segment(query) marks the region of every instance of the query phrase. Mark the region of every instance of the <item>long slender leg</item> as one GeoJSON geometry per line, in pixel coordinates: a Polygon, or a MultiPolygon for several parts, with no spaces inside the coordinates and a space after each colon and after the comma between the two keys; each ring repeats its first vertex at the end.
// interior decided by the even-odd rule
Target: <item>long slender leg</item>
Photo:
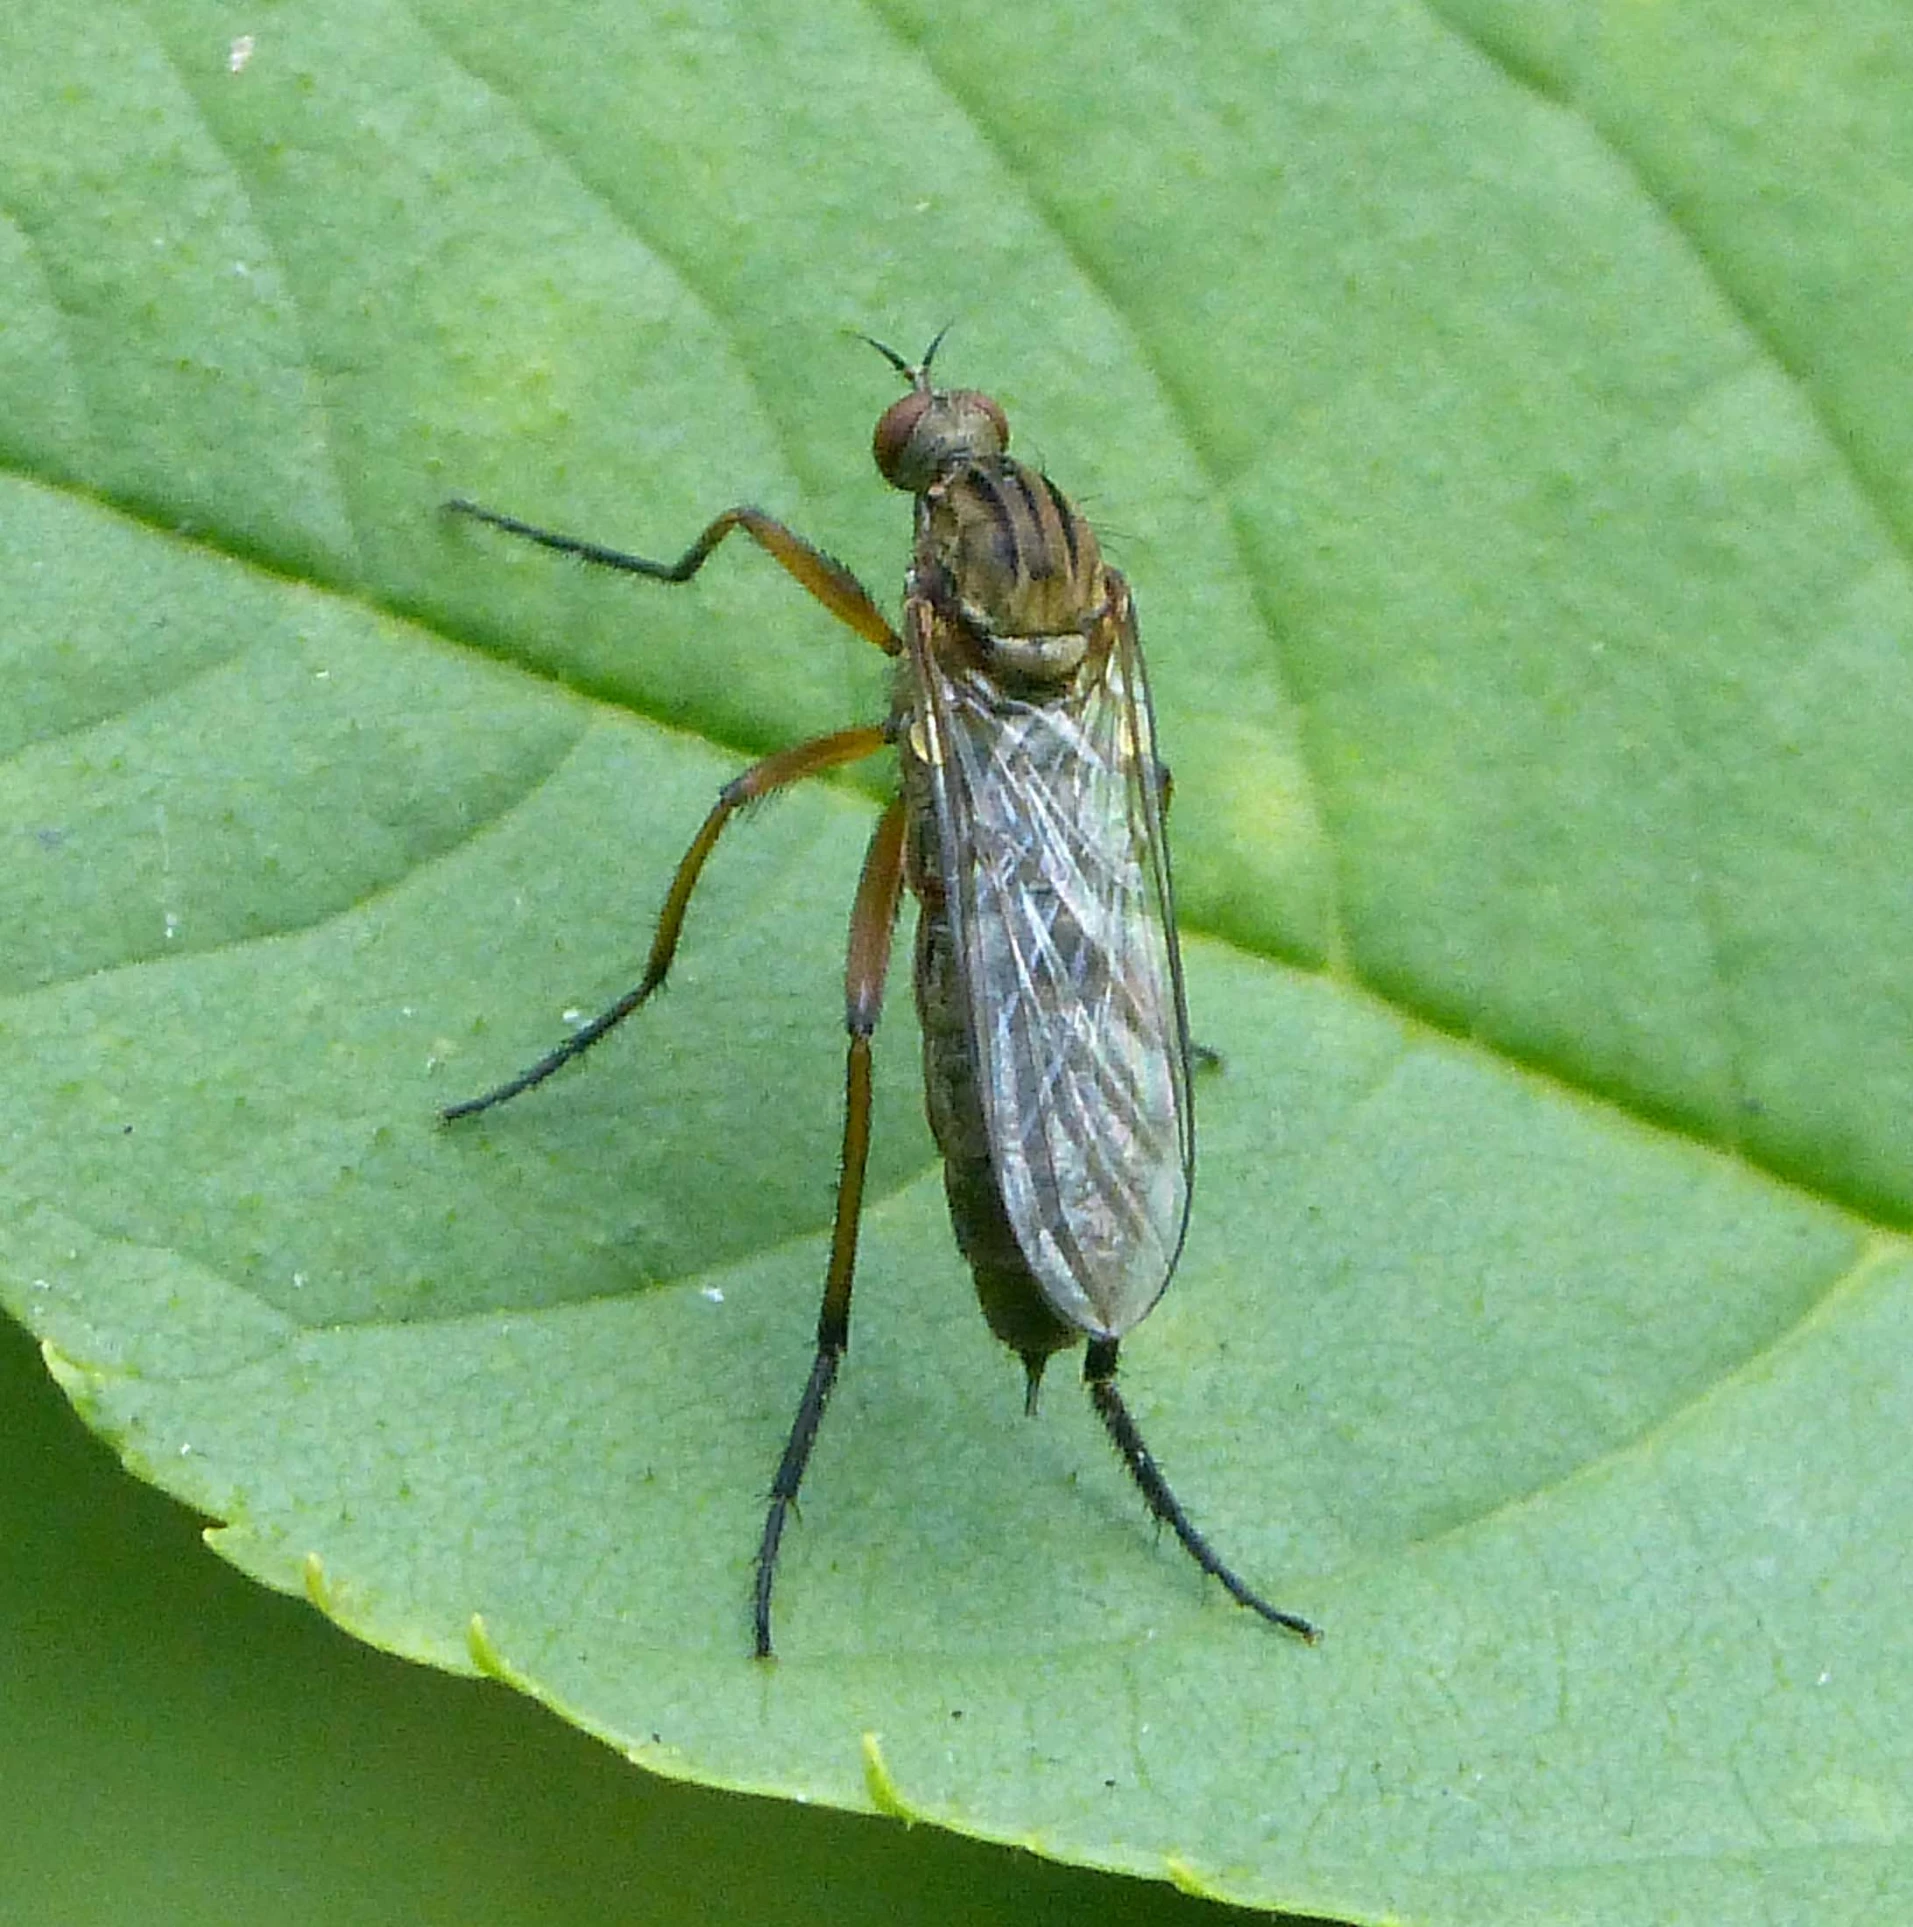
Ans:
{"type": "Polygon", "coordinates": [[[901,653],[902,643],[855,573],[780,522],[747,504],[732,508],[712,521],[677,561],[667,564],[548,530],[480,506],[462,497],[446,501],[445,508],[595,565],[672,583],[688,582],[732,529],[741,529],[837,618],[892,656],[901,653]]]}
{"type": "Polygon", "coordinates": [[[755,1650],[758,1659],[772,1658],[771,1603],[777,1557],[787,1517],[795,1501],[847,1343],[850,1304],[870,1132],[871,1094],[871,1038],[879,1019],[903,877],[905,809],[900,798],[892,802],[878,822],[869,845],[851,917],[846,970],[846,1025],[849,1033],[843,1149],[830,1258],[818,1321],[815,1360],[774,1479],[756,1566],[754,1601],[755,1650]]]}
{"type": "Polygon", "coordinates": [[[1320,1630],[1305,1619],[1275,1607],[1255,1592],[1223,1561],[1189,1519],[1147,1447],[1115,1384],[1119,1340],[1092,1340],[1085,1360],[1084,1377],[1093,1405],[1154,1517],[1168,1526],[1202,1570],[1216,1578],[1239,1604],[1312,1644],[1320,1640],[1320,1630]]]}
{"type": "Polygon", "coordinates": [[[439,1115],[448,1122],[487,1110],[529,1090],[588,1049],[643,1004],[664,982],[679,942],[688,905],[704,865],[729,819],[746,803],[808,777],[868,756],[886,746],[886,732],[882,726],[865,726],[837,732],[770,755],[727,783],[681,860],[663,906],[642,981],[521,1074],[479,1096],[446,1107],[439,1115]]]}

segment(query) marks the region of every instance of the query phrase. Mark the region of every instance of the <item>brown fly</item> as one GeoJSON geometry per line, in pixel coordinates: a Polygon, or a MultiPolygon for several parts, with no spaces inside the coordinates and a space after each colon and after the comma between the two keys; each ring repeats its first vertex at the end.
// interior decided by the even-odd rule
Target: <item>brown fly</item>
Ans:
{"type": "Polygon", "coordinates": [[[894,746],[901,763],[900,792],[877,820],[851,914],[846,977],[847,1081],[842,1167],[813,1365],[774,1478],[754,1573],[755,1650],[770,1657],[772,1592],[780,1542],[845,1351],[871,1116],[871,1051],[904,884],[920,902],[915,969],[928,1117],[941,1153],[952,1223],[992,1330],[1023,1359],[1031,1408],[1047,1359],[1085,1339],[1087,1393],[1151,1512],[1241,1605],[1310,1641],[1316,1629],[1252,1591],[1194,1527],[1146,1446],[1116,1384],[1119,1345],[1168,1285],[1185,1237],[1195,1160],[1191,1059],[1164,826],[1167,793],[1129,586],[1101,557],[1092,528],[1049,477],[1008,457],[1006,416],[990,396],[931,384],[936,339],[915,367],[874,341],[910,388],[877,422],[872,451],[884,480],[915,497],[915,537],[900,634],[849,570],[758,509],[741,505],[717,517],[675,563],[660,563],[545,530],[457,499],[450,509],[591,563],[674,584],[690,580],[729,533],[741,529],[836,617],[899,661],[888,721],[828,735],[769,756],[727,783],[676,869],[640,983],[519,1077],[442,1113],[448,1121],[486,1110],[538,1084],[639,1008],[666,979],[700,873],[731,816],[755,798],[894,746]]]}

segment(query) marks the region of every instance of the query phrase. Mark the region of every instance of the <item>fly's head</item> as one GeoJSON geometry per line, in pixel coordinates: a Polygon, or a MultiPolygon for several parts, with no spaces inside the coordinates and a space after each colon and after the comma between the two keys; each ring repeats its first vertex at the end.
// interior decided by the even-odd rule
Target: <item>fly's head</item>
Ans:
{"type": "Polygon", "coordinates": [[[873,456],[881,474],[895,488],[921,496],[939,479],[968,461],[995,461],[1005,453],[1010,433],[1002,408],[990,397],[976,390],[938,390],[931,385],[930,364],[943,337],[940,332],[917,365],[910,365],[883,344],[871,341],[911,384],[911,392],[885,410],[873,433],[873,456]]]}

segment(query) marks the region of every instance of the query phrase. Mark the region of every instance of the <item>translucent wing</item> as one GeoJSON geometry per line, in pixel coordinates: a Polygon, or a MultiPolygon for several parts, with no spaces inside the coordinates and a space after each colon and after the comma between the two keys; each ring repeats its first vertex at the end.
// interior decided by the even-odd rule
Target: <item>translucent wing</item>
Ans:
{"type": "Polygon", "coordinates": [[[1163,825],[1163,795],[1145,675],[1126,591],[1121,591],[1088,660],[1104,657],[1101,675],[1086,672],[1069,696],[1034,702],[1012,696],[983,672],[925,662],[925,687],[947,904],[967,986],[972,1039],[994,1173],[1024,1257],[1048,1301],[1061,1316],[1094,1336],[1117,1337],[1144,1317],[1167,1284],[1184,1239],[1193,1171],[1193,1123],[1186,1024],[1163,825]]]}

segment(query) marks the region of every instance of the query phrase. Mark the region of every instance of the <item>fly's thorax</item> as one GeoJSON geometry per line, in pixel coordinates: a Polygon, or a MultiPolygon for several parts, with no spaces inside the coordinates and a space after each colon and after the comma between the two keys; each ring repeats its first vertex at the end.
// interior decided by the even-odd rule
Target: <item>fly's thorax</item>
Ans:
{"type": "Polygon", "coordinates": [[[1067,684],[1081,666],[1109,602],[1109,585],[1094,533],[1072,503],[1043,475],[1005,456],[960,463],[921,495],[914,581],[961,633],[982,666],[1036,686],[1067,684]]]}

